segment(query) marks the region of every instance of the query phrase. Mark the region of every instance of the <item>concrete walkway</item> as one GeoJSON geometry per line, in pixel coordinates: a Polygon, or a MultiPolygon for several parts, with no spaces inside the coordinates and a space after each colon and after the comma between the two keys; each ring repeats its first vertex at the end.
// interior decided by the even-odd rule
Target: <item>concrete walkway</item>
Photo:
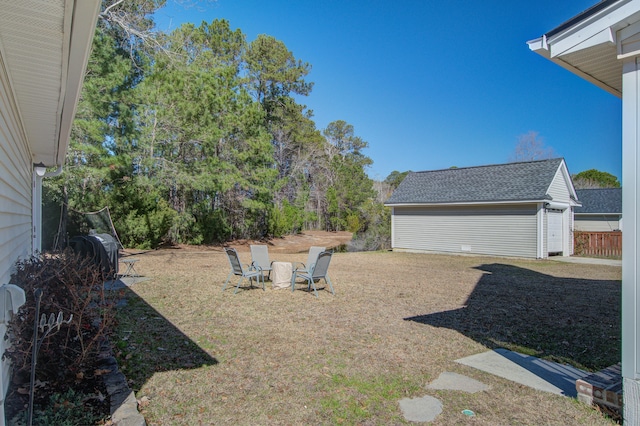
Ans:
{"type": "MultiPolygon", "coordinates": [[[[497,349],[484,352],[454,361],[538,390],[571,397],[577,397],[576,380],[586,377],[589,373],[571,366],[548,361],[504,349],[497,349]]],[[[418,398],[406,398],[398,401],[405,420],[415,422],[433,422],[442,411],[443,406],[441,401],[434,397],[426,395],[418,398]]],[[[490,389],[488,385],[466,376],[451,372],[442,372],[439,377],[427,385],[425,389],[444,389],[472,393],[486,391],[490,389]]],[[[475,416],[474,411],[464,409],[463,414],[471,417],[475,416]]]]}
{"type": "Polygon", "coordinates": [[[104,285],[106,290],[116,290],[129,287],[137,283],[147,281],[151,279],[150,277],[139,276],[137,277],[130,276],[126,277],[120,277],[114,280],[105,281],[104,285]]]}
{"type": "Polygon", "coordinates": [[[504,349],[496,349],[456,360],[457,362],[533,388],[538,390],[571,397],[577,397],[576,380],[587,376],[591,373],[570,366],[544,360],[504,349]]]}
{"type": "Polygon", "coordinates": [[[546,259],[554,261],[571,263],[594,264],[599,265],[618,266],[622,266],[622,261],[614,259],[594,258],[581,257],[571,256],[551,256],[546,259]]]}

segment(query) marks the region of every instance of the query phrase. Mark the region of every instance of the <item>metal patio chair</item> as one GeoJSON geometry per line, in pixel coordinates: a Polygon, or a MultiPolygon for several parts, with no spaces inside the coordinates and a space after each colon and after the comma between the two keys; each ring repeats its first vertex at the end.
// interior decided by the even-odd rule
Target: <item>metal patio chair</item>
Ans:
{"type": "Polygon", "coordinates": [[[224,291],[232,275],[241,276],[235,288],[234,294],[236,294],[244,278],[249,278],[249,288],[252,288],[252,281],[254,278],[258,282],[262,281],[263,292],[265,288],[264,278],[262,269],[256,265],[244,265],[240,262],[238,254],[236,250],[232,248],[224,248],[231,266],[231,270],[222,289],[224,291]]]}
{"type": "Polygon", "coordinates": [[[293,271],[292,282],[292,293],[295,289],[295,281],[297,278],[301,278],[307,281],[308,290],[310,290],[312,286],[313,288],[315,296],[318,297],[317,289],[315,283],[322,279],[328,284],[332,294],[335,295],[335,292],[328,274],[328,269],[332,256],[331,252],[324,251],[319,254],[315,263],[308,267],[309,271],[305,273],[304,272],[293,271]]]}
{"type": "MultiPolygon", "coordinates": [[[[303,273],[310,273],[309,267],[317,262],[318,255],[322,252],[326,251],[326,247],[312,246],[311,245],[308,255],[306,263],[302,262],[293,262],[292,267],[292,272],[303,273]]],[[[293,284],[293,279],[294,275],[292,275],[292,286],[293,284]]]]}
{"type": "Polygon", "coordinates": [[[273,261],[270,261],[269,256],[268,249],[268,245],[250,245],[251,256],[252,260],[252,265],[256,266],[262,269],[262,273],[267,272],[268,274],[267,278],[270,279],[270,275],[272,270],[272,265],[273,261]]]}

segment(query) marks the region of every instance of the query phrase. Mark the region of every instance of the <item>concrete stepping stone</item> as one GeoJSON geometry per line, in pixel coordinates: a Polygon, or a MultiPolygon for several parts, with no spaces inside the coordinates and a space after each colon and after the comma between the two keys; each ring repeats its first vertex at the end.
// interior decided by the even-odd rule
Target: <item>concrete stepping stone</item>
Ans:
{"type": "Polygon", "coordinates": [[[444,372],[439,375],[439,377],[426,386],[427,389],[444,390],[452,390],[461,391],[469,393],[474,393],[482,391],[489,390],[489,386],[479,381],[457,373],[451,372],[444,372]]]}
{"type": "Polygon", "coordinates": [[[405,398],[399,401],[400,407],[404,417],[407,421],[418,422],[432,422],[442,411],[442,402],[436,398],[429,396],[423,396],[425,397],[413,398],[405,398]]]}

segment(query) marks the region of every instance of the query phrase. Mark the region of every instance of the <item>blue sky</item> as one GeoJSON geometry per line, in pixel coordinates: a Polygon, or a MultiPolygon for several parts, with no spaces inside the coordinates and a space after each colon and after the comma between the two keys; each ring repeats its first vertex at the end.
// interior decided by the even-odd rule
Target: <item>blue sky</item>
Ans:
{"type": "Polygon", "coordinates": [[[297,59],[311,63],[312,69],[306,80],[314,82],[312,94],[298,100],[311,109],[318,129],[323,129],[332,121],[343,120],[353,125],[356,133],[370,144],[366,153],[374,162],[369,171],[370,178],[383,179],[392,171],[427,170],[504,163],[509,161],[521,135],[534,130],[558,156],[564,157],[571,174],[594,168],[621,177],[621,100],[585,81],[529,50],[526,42],[540,36],[593,5],[597,0],[539,0],[535,2],[494,0],[371,0],[337,1],[229,0],[180,2],[168,0],[168,6],[157,12],[155,18],[158,30],[169,31],[184,23],[227,19],[233,29],[240,28],[250,43],[260,34],[268,34],[284,42],[297,59]]]}

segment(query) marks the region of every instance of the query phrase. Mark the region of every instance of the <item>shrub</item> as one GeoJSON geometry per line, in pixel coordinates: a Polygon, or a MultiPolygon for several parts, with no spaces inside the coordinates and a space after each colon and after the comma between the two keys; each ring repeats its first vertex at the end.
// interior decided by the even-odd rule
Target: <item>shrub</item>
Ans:
{"type": "Polygon", "coordinates": [[[46,384],[46,390],[38,389],[35,393],[40,405],[47,404],[46,395],[63,392],[70,387],[81,387],[83,380],[95,377],[95,367],[101,343],[107,336],[115,320],[114,303],[116,294],[106,291],[104,271],[90,259],[68,250],[54,255],[44,255],[17,262],[12,281],[26,292],[26,302],[13,317],[8,326],[8,333],[11,344],[4,355],[10,359],[14,368],[13,387],[18,389],[18,394],[23,393],[30,380],[34,322],[36,312],[35,289],[42,289],[40,313],[47,316],[60,313],[65,320],[72,316],[71,322],[62,326],[58,332],[52,333],[45,338],[38,354],[36,376],[38,382],[46,384]]]}
{"type": "Polygon", "coordinates": [[[173,222],[176,212],[169,207],[166,201],[160,199],[153,207],[147,210],[132,210],[119,220],[116,227],[122,242],[126,247],[133,247],[143,249],[149,249],[158,247],[167,235],[173,222]]]}
{"type": "MultiPolygon", "coordinates": [[[[205,243],[226,242],[232,233],[232,228],[228,223],[228,219],[223,210],[217,209],[218,210],[209,211],[200,214],[196,216],[195,229],[201,242],[205,243]]],[[[197,244],[198,239],[192,237],[192,240],[188,241],[191,244],[197,244]]]]}
{"type": "Polygon", "coordinates": [[[363,225],[361,218],[356,214],[354,213],[349,213],[347,216],[346,221],[347,225],[347,229],[349,232],[356,233],[362,229],[363,225]]]}
{"type": "Polygon", "coordinates": [[[354,236],[348,247],[348,251],[368,251],[389,249],[391,246],[391,229],[390,224],[391,220],[390,209],[386,207],[381,203],[371,201],[368,203],[364,204],[361,210],[364,224],[361,228],[354,232],[354,236]]]}
{"type": "Polygon", "coordinates": [[[281,237],[287,234],[299,232],[302,226],[303,218],[303,212],[299,209],[289,203],[288,201],[284,200],[281,208],[275,206],[271,207],[268,218],[268,233],[274,237],[281,237]]]}
{"type": "MultiPolygon", "coordinates": [[[[55,393],[51,396],[48,404],[44,407],[40,407],[34,412],[33,425],[38,426],[48,426],[52,425],[61,426],[92,425],[102,424],[103,417],[100,412],[96,412],[93,406],[87,404],[86,402],[96,398],[95,396],[77,392],[72,389],[69,389],[62,393],[55,393]]],[[[16,426],[28,425],[28,417],[26,412],[18,413],[9,420],[9,424],[16,426]]]]}

